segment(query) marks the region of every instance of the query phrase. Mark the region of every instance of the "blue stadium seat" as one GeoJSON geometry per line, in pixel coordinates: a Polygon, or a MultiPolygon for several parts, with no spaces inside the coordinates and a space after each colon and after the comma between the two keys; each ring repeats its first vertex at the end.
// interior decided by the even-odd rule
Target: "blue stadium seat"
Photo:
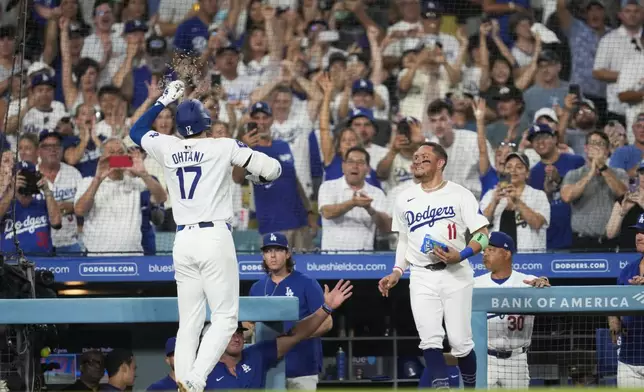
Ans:
{"type": "Polygon", "coordinates": [[[238,252],[258,252],[260,247],[261,237],[259,233],[255,230],[243,230],[237,231],[233,230],[233,236],[235,247],[238,252]]]}

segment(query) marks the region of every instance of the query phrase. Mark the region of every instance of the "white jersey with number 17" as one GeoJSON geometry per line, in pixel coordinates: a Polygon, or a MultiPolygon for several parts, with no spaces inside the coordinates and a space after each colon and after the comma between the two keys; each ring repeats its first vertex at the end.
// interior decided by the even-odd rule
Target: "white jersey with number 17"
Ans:
{"type": "Polygon", "coordinates": [[[242,166],[251,158],[252,150],[237,140],[226,138],[202,138],[182,139],[149,131],[142,138],[140,146],[163,167],[166,183],[171,200],[174,220],[179,225],[195,224],[200,222],[221,221],[231,222],[233,215],[232,192],[232,165],[242,166]]]}

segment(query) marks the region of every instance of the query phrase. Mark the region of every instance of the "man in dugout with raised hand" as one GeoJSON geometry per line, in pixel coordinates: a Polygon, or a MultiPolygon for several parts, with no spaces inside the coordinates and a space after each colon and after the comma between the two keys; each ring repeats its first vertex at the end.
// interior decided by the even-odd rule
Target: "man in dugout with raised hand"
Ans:
{"type": "MultiPolygon", "coordinates": [[[[609,327],[613,343],[618,345],[617,382],[618,388],[644,388],[644,316],[608,316],[609,327]]],[[[640,214],[636,224],[630,227],[636,230],[635,239],[636,249],[640,256],[626,265],[622,270],[617,280],[617,285],[644,285],[644,214],[640,214]]]]}

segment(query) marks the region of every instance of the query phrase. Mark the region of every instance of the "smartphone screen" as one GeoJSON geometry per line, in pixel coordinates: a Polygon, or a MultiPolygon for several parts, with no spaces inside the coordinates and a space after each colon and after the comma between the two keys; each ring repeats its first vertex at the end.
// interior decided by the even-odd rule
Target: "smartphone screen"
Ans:
{"type": "Polygon", "coordinates": [[[256,131],[258,128],[258,126],[256,122],[248,122],[246,125],[246,131],[247,133],[252,131],[256,131]]]}
{"type": "Polygon", "coordinates": [[[511,176],[508,174],[501,174],[499,178],[499,186],[501,189],[506,187],[510,185],[511,180],[511,176]]]}
{"type": "Polygon", "coordinates": [[[211,77],[211,87],[213,87],[221,85],[221,75],[219,74],[212,74],[211,77]]]}
{"type": "Polygon", "coordinates": [[[110,168],[122,168],[131,167],[133,166],[133,162],[131,157],[127,155],[123,155],[119,156],[110,156],[108,159],[110,168]]]}
{"type": "Polygon", "coordinates": [[[569,94],[573,94],[578,96],[579,98],[581,95],[580,86],[576,84],[570,84],[569,87],[569,94]]]}

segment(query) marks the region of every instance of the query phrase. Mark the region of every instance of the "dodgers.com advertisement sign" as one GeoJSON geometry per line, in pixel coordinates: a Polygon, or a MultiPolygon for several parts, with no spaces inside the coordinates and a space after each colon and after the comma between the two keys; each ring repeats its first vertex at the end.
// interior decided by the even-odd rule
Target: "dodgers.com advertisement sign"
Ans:
{"type": "MultiPolygon", "coordinates": [[[[78,281],[91,282],[141,282],[174,281],[174,270],[171,256],[150,256],[120,257],[83,257],[33,258],[37,269],[51,271],[58,282],[78,281]]],[[[629,262],[640,258],[640,254],[630,253],[598,253],[594,254],[515,254],[513,265],[516,270],[528,274],[553,278],[617,278],[623,267],[629,262]]],[[[394,263],[394,253],[378,253],[376,254],[311,254],[295,256],[295,269],[316,279],[380,279],[392,270],[394,263]]],[[[260,255],[239,255],[238,260],[239,275],[241,280],[256,280],[264,274],[260,255]]],[[[477,256],[469,260],[476,276],[487,272],[481,261],[481,257],[477,256]]],[[[408,278],[408,271],[402,278],[408,278]]]]}

